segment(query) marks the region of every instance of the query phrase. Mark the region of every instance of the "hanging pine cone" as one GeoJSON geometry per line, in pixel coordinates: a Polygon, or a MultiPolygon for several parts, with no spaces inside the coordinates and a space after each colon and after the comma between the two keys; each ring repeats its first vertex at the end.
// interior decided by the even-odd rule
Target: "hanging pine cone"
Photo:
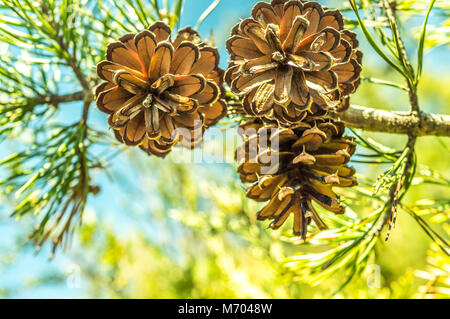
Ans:
{"type": "Polygon", "coordinates": [[[186,28],[180,31],[176,39],[172,41],[170,28],[162,22],[157,22],[148,29],[138,34],[127,34],[117,42],[110,44],[107,50],[107,60],[98,64],[97,69],[99,77],[106,81],[96,89],[96,101],[100,110],[110,115],[108,121],[118,140],[130,146],[138,146],[148,153],[161,157],[166,156],[177,142],[182,146],[193,147],[200,143],[205,129],[217,123],[226,113],[226,104],[224,100],[223,71],[218,67],[219,55],[217,50],[202,43],[199,34],[190,28],[186,28]]]}
{"type": "Polygon", "coordinates": [[[315,202],[324,208],[340,215],[345,209],[340,205],[339,198],[333,191],[333,187],[350,187],[358,184],[354,176],[355,170],[347,165],[357,147],[352,138],[343,137],[345,128],[343,123],[311,117],[307,122],[303,122],[290,129],[263,126],[261,120],[253,119],[240,125],[246,138],[244,144],[237,149],[236,156],[241,181],[245,183],[252,183],[247,190],[247,197],[259,202],[270,201],[257,215],[258,220],[272,219],[270,228],[277,229],[284,223],[290,214],[294,213],[294,234],[305,239],[308,225],[313,219],[320,230],[326,228],[311,202],[315,202]]]}
{"type": "Polygon", "coordinates": [[[232,37],[226,42],[231,58],[225,79],[234,92],[243,96],[244,109],[251,116],[274,118],[282,122],[296,123],[304,119],[311,110],[312,105],[322,108],[340,108],[347,96],[355,91],[359,84],[362,54],[358,49],[358,43],[355,33],[344,29],[343,18],[339,11],[326,10],[317,2],[274,0],[270,3],[260,2],[253,8],[252,17],[245,19],[232,30],[232,37]]]}

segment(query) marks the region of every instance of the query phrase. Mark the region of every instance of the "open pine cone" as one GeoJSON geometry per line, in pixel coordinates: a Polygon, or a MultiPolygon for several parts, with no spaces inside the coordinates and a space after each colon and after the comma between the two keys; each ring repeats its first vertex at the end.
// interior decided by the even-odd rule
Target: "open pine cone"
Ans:
{"type": "Polygon", "coordinates": [[[306,227],[313,220],[320,229],[327,228],[312,205],[313,201],[328,210],[338,214],[343,213],[345,209],[339,204],[339,198],[333,191],[333,187],[348,187],[355,186],[357,182],[354,176],[355,170],[347,165],[357,147],[352,138],[343,137],[345,126],[340,122],[335,122],[321,118],[308,117],[309,121],[298,124],[294,129],[264,127],[259,119],[253,119],[240,125],[244,131],[245,143],[237,149],[236,156],[240,177],[243,183],[252,183],[247,190],[247,197],[259,202],[270,201],[257,215],[258,220],[273,220],[269,227],[276,230],[284,223],[290,214],[294,214],[293,230],[295,235],[305,238],[307,231],[306,227]]]}
{"type": "Polygon", "coordinates": [[[339,11],[326,10],[317,2],[273,0],[271,4],[263,2],[256,4],[252,12],[252,17],[245,19],[233,29],[232,36],[227,42],[227,48],[231,56],[225,79],[235,93],[243,96],[244,108],[249,115],[253,116],[273,118],[282,122],[295,123],[304,119],[309,113],[315,113],[311,109],[312,105],[325,109],[332,108],[339,109],[348,95],[354,92],[358,86],[361,69],[362,54],[358,49],[358,43],[355,33],[344,29],[343,18],[339,11]]]}
{"type": "Polygon", "coordinates": [[[99,63],[97,67],[98,74],[105,82],[96,89],[96,99],[99,109],[110,115],[108,122],[115,131],[118,140],[130,146],[139,145],[145,152],[161,157],[166,156],[177,142],[182,146],[193,147],[200,143],[205,129],[217,123],[226,113],[226,104],[224,100],[223,71],[218,67],[219,55],[217,50],[201,42],[199,34],[190,28],[186,28],[180,31],[176,39],[172,41],[170,28],[162,22],[157,22],[148,29],[138,34],[127,34],[117,42],[110,44],[107,50],[107,60],[99,63]]]}

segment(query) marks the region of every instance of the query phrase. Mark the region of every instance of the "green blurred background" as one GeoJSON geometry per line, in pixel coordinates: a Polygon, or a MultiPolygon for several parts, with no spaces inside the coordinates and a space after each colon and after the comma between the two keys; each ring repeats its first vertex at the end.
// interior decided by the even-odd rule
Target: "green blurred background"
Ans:
{"type": "MultiPolygon", "coordinates": [[[[13,202],[0,194],[0,296],[25,298],[327,298],[346,280],[345,273],[338,273],[318,285],[311,285],[283,267],[284,258],[303,252],[318,251],[307,245],[300,245],[289,235],[290,223],[277,232],[266,229],[269,224],[257,222],[255,216],[260,206],[246,198],[233,162],[220,164],[200,163],[181,163],[186,151],[177,150],[166,160],[149,157],[137,149],[128,149],[115,158],[107,176],[102,170],[92,178],[101,188],[100,194],[90,198],[81,226],[66,249],[58,251],[54,260],[48,261],[50,250],[48,246],[35,256],[33,246],[22,242],[37,221],[28,216],[19,222],[9,218],[13,202]]],[[[411,216],[401,211],[389,241],[378,244],[367,271],[353,279],[347,287],[334,296],[340,298],[422,298],[430,263],[430,240],[411,216]]],[[[421,108],[426,112],[449,114],[450,86],[448,43],[426,50],[423,79],[419,89],[421,108]]],[[[212,32],[222,55],[221,66],[226,67],[227,58],[224,43],[233,25],[248,16],[255,1],[223,0],[198,30],[207,38],[212,32]]],[[[382,109],[404,111],[408,110],[407,94],[394,88],[364,82],[352,99],[353,104],[382,109]]],[[[450,142],[449,138],[421,137],[418,142],[417,152],[419,161],[450,179],[450,142]]],[[[372,50],[363,37],[359,35],[364,56],[363,75],[399,83],[403,81],[372,50]]],[[[438,198],[449,198],[449,188],[426,184],[411,188],[406,201],[411,203],[438,198]]],[[[181,26],[194,24],[199,14],[210,4],[209,0],[187,0],[182,16],[181,26]]],[[[411,15],[405,23],[408,49],[414,54],[423,15],[411,15]]],[[[403,149],[407,137],[380,133],[364,133],[377,141],[396,149],[403,149]]],[[[448,239],[448,212],[438,211],[426,217],[434,229],[448,239]]],[[[372,180],[389,167],[378,165],[355,164],[360,175],[372,180]]],[[[107,131],[106,117],[93,107],[90,121],[100,129],[107,131]]],[[[348,216],[365,216],[374,209],[369,202],[366,207],[349,206],[348,216]]],[[[213,136],[207,137],[205,143],[206,154],[212,156],[217,148],[213,136]]],[[[449,261],[435,249],[443,269],[449,273],[449,261]]],[[[445,22],[445,18],[432,15],[431,24],[438,26],[445,22]]],[[[320,1],[332,8],[341,1],[320,1]]],[[[1,155],[8,155],[12,148],[2,148],[1,155]]],[[[233,158],[233,149],[226,148],[228,158],[233,158]]],[[[239,139],[231,128],[230,139],[239,139]]],[[[353,13],[345,12],[348,17],[354,19],[353,13]]],[[[62,121],[71,115],[63,114],[62,121]]]]}

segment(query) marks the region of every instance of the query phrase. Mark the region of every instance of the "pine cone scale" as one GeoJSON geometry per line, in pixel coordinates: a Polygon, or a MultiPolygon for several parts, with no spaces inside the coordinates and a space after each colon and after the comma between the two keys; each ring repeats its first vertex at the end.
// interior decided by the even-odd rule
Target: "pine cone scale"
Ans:
{"type": "Polygon", "coordinates": [[[129,44],[129,47],[137,52],[143,65],[142,66],[144,72],[147,77],[150,71],[150,62],[154,54],[157,47],[157,42],[154,35],[148,31],[143,31],[135,36],[133,41],[133,45],[129,44]]]}
{"type": "Polygon", "coordinates": [[[193,66],[198,60],[200,56],[200,52],[197,46],[190,42],[182,42],[178,47],[174,53],[173,59],[170,71],[171,74],[185,75],[190,74],[191,70],[193,66]]]}
{"type": "Polygon", "coordinates": [[[148,30],[152,32],[155,36],[155,38],[158,43],[161,42],[165,41],[170,40],[171,34],[171,30],[169,26],[162,22],[157,22],[150,26],[148,30]]]}
{"type": "MultiPolygon", "coordinates": [[[[231,58],[225,79],[235,93],[244,97],[244,111],[250,115],[260,117],[270,121],[277,120],[281,125],[288,126],[304,119],[305,114],[300,111],[309,111],[312,104],[317,104],[316,108],[326,109],[339,107],[357,87],[361,70],[358,66],[358,43],[355,36],[349,31],[345,30],[342,15],[337,11],[324,10],[321,5],[315,2],[304,3],[298,0],[290,1],[274,1],[270,4],[266,3],[259,3],[254,7],[251,18],[245,19],[233,29],[231,38],[226,42],[231,58]],[[261,97],[252,90],[271,82],[275,86],[273,103],[271,108],[264,104],[264,112],[261,111],[261,97]]],[[[272,101],[266,97],[263,101],[272,101]]]]}
{"type": "Polygon", "coordinates": [[[293,53],[294,49],[298,48],[300,44],[309,25],[309,21],[304,17],[299,15],[295,19],[292,25],[286,38],[283,43],[282,48],[284,52],[293,53]]]}

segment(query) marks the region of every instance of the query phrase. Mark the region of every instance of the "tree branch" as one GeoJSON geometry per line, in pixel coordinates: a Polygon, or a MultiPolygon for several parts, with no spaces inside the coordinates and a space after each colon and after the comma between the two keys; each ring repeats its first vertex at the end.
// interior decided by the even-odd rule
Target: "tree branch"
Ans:
{"type": "Polygon", "coordinates": [[[46,103],[54,104],[67,103],[86,100],[85,99],[86,94],[82,91],[81,91],[70,94],[64,95],[57,95],[46,97],[45,100],[46,103]]]}
{"type": "Polygon", "coordinates": [[[450,137],[450,115],[420,113],[420,120],[409,112],[395,112],[376,109],[353,105],[346,111],[341,113],[330,113],[334,119],[342,121],[350,127],[362,129],[367,131],[380,132],[399,134],[409,134],[416,131],[418,136],[443,136],[450,137]]]}
{"type": "MultiPolygon", "coordinates": [[[[349,127],[362,129],[366,131],[400,134],[408,134],[413,131],[418,129],[418,136],[441,136],[450,137],[450,115],[421,113],[422,122],[419,126],[419,120],[408,112],[395,112],[376,109],[355,105],[351,105],[347,111],[343,112],[334,112],[330,114],[334,119],[342,121],[349,127]]],[[[84,92],[80,91],[72,94],[57,96],[51,96],[46,98],[49,100],[40,99],[40,104],[47,103],[55,104],[72,102],[77,101],[92,101],[94,96],[91,92],[87,97],[84,92]]]]}
{"type": "Polygon", "coordinates": [[[58,106],[59,104],[66,103],[82,101],[90,97],[82,91],[78,92],[72,93],[64,95],[56,95],[52,94],[46,95],[40,95],[35,97],[31,97],[26,99],[27,105],[33,107],[38,105],[49,104],[54,106],[58,106]]]}

